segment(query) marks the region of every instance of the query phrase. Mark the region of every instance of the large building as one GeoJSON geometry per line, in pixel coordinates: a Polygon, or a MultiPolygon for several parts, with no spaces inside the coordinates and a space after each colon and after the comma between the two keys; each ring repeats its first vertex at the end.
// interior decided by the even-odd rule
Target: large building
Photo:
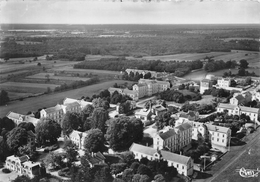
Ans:
{"type": "Polygon", "coordinates": [[[27,155],[19,157],[13,155],[8,157],[7,156],[5,163],[5,168],[9,169],[9,170],[17,172],[20,175],[24,175],[30,177],[28,178],[32,178],[38,175],[39,175],[39,171],[41,167],[39,162],[35,162],[29,161],[29,157],[27,155]]]}
{"type": "Polygon", "coordinates": [[[6,116],[8,118],[14,121],[15,124],[18,125],[23,122],[29,122],[33,124],[35,127],[36,125],[39,121],[39,119],[33,117],[28,115],[24,115],[13,112],[10,111],[6,116]]]}
{"type": "Polygon", "coordinates": [[[228,111],[228,114],[231,115],[236,115],[241,116],[239,115],[244,114],[248,116],[249,116],[252,121],[258,121],[259,109],[260,108],[255,108],[247,107],[236,105],[220,103],[219,104],[217,108],[217,112],[221,112],[228,111]]]}
{"type": "Polygon", "coordinates": [[[205,90],[211,89],[212,88],[212,84],[211,80],[208,79],[204,79],[200,81],[200,94],[202,94],[206,91],[205,90]]]}
{"type": "Polygon", "coordinates": [[[193,122],[192,137],[192,139],[197,140],[199,135],[203,137],[204,139],[206,138],[211,142],[212,148],[217,148],[222,151],[226,151],[228,146],[230,146],[231,132],[230,128],[219,126],[197,122],[193,122]]]}
{"type": "Polygon", "coordinates": [[[146,79],[139,79],[138,84],[135,84],[133,87],[133,91],[136,91],[138,98],[141,98],[147,96],[151,96],[157,93],[165,91],[169,88],[170,88],[170,83],[166,81],[162,81],[146,79]]]}
{"type": "Polygon", "coordinates": [[[43,108],[40,112],[40,118],[43,119],[41,118],[46,118],[51,119],[59,123],[61,123],[62,120],[64,115],[64,111],[62,105],[58,104],[56,106],[44,109],[43,108]]]}
{"type": "Polygon", "coordinates": [[[172,152],[177,152],[181,150],[182,148],[186,146],[191,142],[192,138],[192,127],[190,124],[186,123],[185,123],[178,126],[173,129],[169,129],[168,131],[161,133],[159,133],[153,137],[153,148],[158,149],[164,149],[168,150],[172,152]]]}
{"type": "Polygon", "coordinates": [[[146,158],[149,160],[158,160],[162,159],[168,162],[168,166],[173,166],[177,169],[178,173],[187,176],[191,176],[193,173],[193,162],[192,158],[166,151],[162,150],[160,150],[149,147],[144,146],[139,144],[133,143],[129,150],[134,153],[135,157],[135,159],[141,160],[142,158],[146,158]]]}
{"type": "Polygon", "coordinates": [[[135,101],[139,100],[138,99],[138,96],[136,92],[137,91],[131,90],[130,90],[127,88],[124,89],[120,88],[115,88],[111,87],[107,90],[109,91],[111,95],[116,91],[121,94],[123,95],[127,95],[135,101]]]}
{"type": "Polygon", "coordinates": [[[217,86],[220,88],[225,88],[229,87],[231,83],[231,79],[227,78],[219,78],[217,81],[217,86]]]}

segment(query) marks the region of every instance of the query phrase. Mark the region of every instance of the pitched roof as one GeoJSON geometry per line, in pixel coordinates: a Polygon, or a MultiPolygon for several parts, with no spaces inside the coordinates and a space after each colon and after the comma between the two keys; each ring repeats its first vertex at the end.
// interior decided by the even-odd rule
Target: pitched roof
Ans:
{"type": "Polygon", "coordinates": [[[237,95],[235,98],[239,101],[241,102],[242,101],[245,99],[242,95],[237,95]]]}
{"type": "MultiPolygon", "coordinates": [[[[161,153],[162,158],[166,160],[175,162],[180,164],[184,164],[187,165],[187,164],[190,159],[190,157],[185,157],[187,156],[180,155],[170,152],[162,150],[160,150],[159,153],[161,153]]],[[[152,156],[159,151],[156,149],[149,147],[134,143],[133,143],[129,150],[133,152],[137,152],[142,153],[147,155],[152,156]]]]}
{"type": "Polygon", "coordinates": [[[180,125],[174,128],[181,130],[179,131],[182,131],[186,130],[192,127],[189,123],[184,123],[180,125]]]}
{"type": "Polygon", "coordinates": [[[28,167],[31,168],[37,166],[41,167],[40,166],[40,163],[38,162],[27,161],[23,163],[23,165],[28,167]]]}
{"type": "Polygon", "coordinates": [[[19,118],[25,116],[17,113],[15,113],[11,111],[5,116],[11,119],[12,118],[13,119],[17,119],[18,121],[19,118]]]}
{"type": "Polygon", "coordinates": [[[22,163],[29,160],[29,156],[27,155],[25,155],[23,156],[17,158],[20,160],[21,164],[22,163]]]}
{"type": "Polygon", "coordinates": [[[227,127],[218,126],[209,124],[205,124],[207,127],[209,131],[219,132],[224,133],[229,133],[227,132],[231,130],[227,127]]]}
{"type": "Polygon", "coordinates": [[[63,103],[64,105],[76,102],[78,102],[78,100],[70,98],[65,98],[63,101],[63,103]]]}
{"type": "Polygon", "coordinates": [[[129,150],[133,152],[137,152],[152,156],[157,152],[157,150],[151,147],[147,147],[139,144],[133,143],[130,148],[129,150]]]}
{"type": "Polygon", "coordinates": [[[219,103],[218,108],[230,109],[234,110],[233,109],[237,107],[236,105],[227,104],[223,103],[219,103]]]}
{"type": "Polygon", "coordinates": [[[81,105],[77,102],[79,101],[75,101],[75,102],[63,104],[68,108],[70,108],[75,106],[79,106],[81,105]]]}
{"type": "Polygon", "coordinates": [[[88,162],[92,164],[96,164],[106,159],[100,152],[96,152],[98,153],[93,153],[90,155],[88,155],[88,159],[87,157],[88,162]]]}
{"type": "Polygon", "coordinates": [[[86,132],[82,132],[75,130],[74,130],[69,134],[69,137],[71,137],[75,138],[79,137],[80,134],[82,134],[82,139],[83,139],[89,134],[86,132]]]}
{"type": "Polygon", "coordinates": [[[35,125],[38,123],[39,119],[32,117],[28,116],[24,116],[24,120],[22,121],[27,122],[29,122],[35,125]]]}
{"type": "Polygon", "coordinates": [[[156,110],[161,111],[168,110],[166,108],[161,105],[155,105],[151,107],[156,110]]]}
{"type": "Polygon", "coordinates": [[[150,110],[146,110],[146,111],[143,109],[138,110],[140,111],[135,112],[135,116],[136,115],[148,116],[151,112],[150,110]]]}
{"type": "Polygon", "coordinates": [[[185,155],[181,155],[174,153],[170,152],[161,150],[160,153],[161,151],[162,158],[166,160],[175,162],[181,164],[187,165],[189,161],[192,158],[188,157],[184,156],[185,155]]]}
{"type": "Polygon", "coordinates": [[[259,108],[255,108],[249,107],[239,106],[242,112],[248,112],[255,113],[259,113],[259,108]]]}
{"type": "Polygon", "coordinates": [[[56,106],[45,109],[44,109],[46,113],[52,113],[56,111],[62,110],[62,109],[61,105],[57,104],[56,106]]]}
{"type": "Polygon", "coordinates": [[[169,131],[159,134],[160,137],[164,140],[165,140],[175,135],[176,133],[174,129],[170,129],[169,131]]]}

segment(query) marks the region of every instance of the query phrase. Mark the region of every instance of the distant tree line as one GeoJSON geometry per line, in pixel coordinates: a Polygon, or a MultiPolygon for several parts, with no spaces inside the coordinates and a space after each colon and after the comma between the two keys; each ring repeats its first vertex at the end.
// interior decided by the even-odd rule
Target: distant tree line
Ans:
{"type": "MultiPolygon", "coordinates": [[[[96,69],[103,70],[122,71],[126,69],[126,68],[130,68],[143,70],[147,70],[161,72],[166,72],[175,73],[176,76],[182,76],[190,72],[191,70],[198,69],[202,68],[203,64],[201,61],[185,61],[181,62],[171,61],[164,61],[156,60],[158,61],[138,60],[128,60],[123,57],[121,58],[105,58],[95,61],[85,61],[74,65],[74,68],[85,69],[96,69]]],[[[135,80],[136,75],[129,75],[127,76],[131,78],[135,80]]],[[[145,77],[145,75],[142,76],[145,77]]],[[[149,77],[148,74],[147,77],[149,77]]]]}

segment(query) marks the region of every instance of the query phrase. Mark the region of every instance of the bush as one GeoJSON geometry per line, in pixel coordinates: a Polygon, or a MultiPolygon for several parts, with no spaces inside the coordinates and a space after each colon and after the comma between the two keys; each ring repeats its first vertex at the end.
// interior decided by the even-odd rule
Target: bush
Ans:
{"type": "Polygon", "coordinates": [[[72,176],[71,175],[70,170],[67,166],[66,168],[61,169],[58,173],[59,176],[68,177],[72,176]]]}
{"type": "Polygon", "coordinates": [[[4,168],[2,170],[3,173],[10,173],[12,171],[8,170],[10,169],[4,168]]]}

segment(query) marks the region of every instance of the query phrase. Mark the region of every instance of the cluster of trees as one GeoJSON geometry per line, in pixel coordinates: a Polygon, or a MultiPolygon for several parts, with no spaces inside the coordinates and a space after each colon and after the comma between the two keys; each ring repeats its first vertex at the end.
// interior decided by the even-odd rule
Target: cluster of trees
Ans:
{"type": "Polygon", "coordinates": [[[54,89],[54,93],[55,92],[63,91],[69,89],[74,89],[85,86],[91,85],[95,83],[99,82],[99,78],[98,77],[94,77],[92,78],[88,79],[90,80],[85,81],[79,80],[81,81],[75,81],[69,84],[64,83],[54,89]]]}
{"type": "Polygon", "coordinates": [[[152,75],[150,74],[152,73],[148,72],[147,73],[143,75],[142,73],[140,74],[137,72],[135,73],[131,71],[129,74],[125,71],[122,76],[122,79],[127,80],[133,81],[137,81],[142,78],[146,79],[150,79],[152,75]]]}
{"type": "Polygon", "coordinates": [[[166,90],[166,91],[159,93],[158,96],[159,98],[164,100],[167,101],[173,101],[179,103],[185,103],[183,102],[188,101],[193,100],[191,101],[196,101],[201,99],[201,95],[198,93],[193,93],[192,91],[192,94],[186,94],[184,95],[181,91],[173,90],[166,90]]]}
{"type": "Polygon", "coordinates": [[[173,167],[168,167],[167,161],[161,160],[157,160],[151,161],[146,158],[144,158],[139,161],[134,159],[133,153],[129,152],[123,152],[118,155],[119,159],[118,163],[111,163],[107,160],[108,166],[104,165],[95,166],[92,168],[90,168],[87,161],[88,155],[81,157],[81,167],[72,166],[71,171],[71,180],[76,182],[83,181],[107,182],[133,182],[131,181],[138,182],[151,182],[152,180],[156,182],[169,181],[178,174],[177,169],[173,167]],[[114,179],[112,175],[116,177],[114,179]]]}
{"type": "Polygon", "coordinates": [[[233,94],[234,93],[227,90],[221,88],[219,89],[213,87],[213,88],[205,90],[204,95],[211,95],[215,97],[220,97],[231,98],[233,94]]]}
{"type": "Polygon", "coordinates": [[[198,93],[199,91],[199,87],[195,87],[193,84],[187,83],[188,84],[183,84],[179,85],[178,89],[180,90],[184,90],[184,89],[188,90],[192,92],[198,93]]]}
{"type": "Polygon", "coordinates": [[[134,142],[139,142],[142,140],[143,136],[143,131],[144,127],[142,122],[140,119],[136,118],[130,118],[125,116],[121,116],[121,117],[109,120],[108,122],[108,126],[105,137],[109,144],[112,149],[116,151],[120,151],[128,149],[132,144],[134,142]]]}
{"type": "Polygon", "coordinates": [[[200,113],[198,114],[208,114],[214,112],[216,107],[216,104],[199,104],[195,103],[191,104],[190,103],[186,103],[182,106],[181,110],[185,112],[187,112],[191,110],[192,111],[196,111],[200,113]]]}
{"type": "Polygon", "coordinates": [[[166,126],[170,126],[174,127],[175,125],[175,118],[172,118],[171,116],[172,114],[173,113],[168,111],[160,115],[155,117],[155,121],[156,125],[158,131],[162,129],[166,126]]]}
{"type": "Polygon", "coordinates": [[[222,61],[224,60],[219,60],[209,59],[207,63],[206,63],[204,67],[205,71],[212,72],[223,69],[235,68],[237,64],[236,61],[232,61],[230,60],[226,62],[222,61]]]}
{"type": "Polygon", "coordinates": [[[26,123],[24,122],[20,123],[17,127],[16,125],[13,121],[5,117],[1,119],[0,120],[0,129],[1,133],[0,140],[0,160],[4,160],[5,158],[11,154],[14,154],[19,156],[26,155],[27,155],[33,158],[36,154],[35,149],[36,151],[36,145],[34,141],[34,136],[31,136],[29,132],[30,131],[34,133],[35,132],[35,128],[33,124],[31,123],[26,123]]]}
{"type": "Polygon", "coordinates": [[[9,100],[8,92],[4,91],[6,90],[1,90],[0,95],[0,105],[4,105],[8,103],[10,99],[9,100]]]}
{"type": "MultiPolygon", "coordinates": [[[[116,71],[122,71],[126,69],[127,68],[134,68],[142,70],[148,70],[160,72],[166,72],[175,73],[176,76],[182,76],[188,73],[192,70],[197,69],[199,69],[203,67],[203,63],[200,61],[193,61],[185,62],[187,61],[180,62],[168,61],[164,61],[156,60],[158,61],[138,60],[128,60],[124,58],[105,58],[95,61],[85,61],[74,65],[74,68],[87,69],[111,70],[116,71]]],[[[124,78],[135,80],[137,80],[137,77],[140,77],[140,75],[130,74],[128,75],[124,75],[124,78]]],[[[147,75],[143,75],[144,78],[150,78],[149,73],[145,74],[147,75]]]]}

